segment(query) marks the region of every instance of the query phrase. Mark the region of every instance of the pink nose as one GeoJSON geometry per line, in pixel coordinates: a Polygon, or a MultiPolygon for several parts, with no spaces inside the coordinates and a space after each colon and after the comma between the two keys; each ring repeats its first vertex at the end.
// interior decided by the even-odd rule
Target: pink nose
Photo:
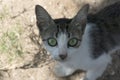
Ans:
{"type": "Polygon", "coordinates": [[[63,61],[67,56],[67,54],[60,54],[59,56],[63,61]]]}

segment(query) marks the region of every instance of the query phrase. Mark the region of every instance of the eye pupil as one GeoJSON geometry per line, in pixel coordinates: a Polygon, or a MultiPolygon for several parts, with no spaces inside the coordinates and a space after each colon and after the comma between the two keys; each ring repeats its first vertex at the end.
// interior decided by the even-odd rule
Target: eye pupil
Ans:
{"type": "Polygon", "coordinates": [[[50,46],[54,46],[53,47],[57,45],[57,42],[55,38],[50,38],[48,39],[48,43],[50,46]]]}

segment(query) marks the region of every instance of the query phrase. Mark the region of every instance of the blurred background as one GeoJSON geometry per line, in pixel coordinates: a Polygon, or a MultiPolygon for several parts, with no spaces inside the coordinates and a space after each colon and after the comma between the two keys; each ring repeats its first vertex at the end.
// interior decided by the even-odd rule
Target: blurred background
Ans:
{"type": "MultiPolygon", "coordinates": [[[[44,7],[49,13],[52,17],[53,19],[58,18],[72,18],[84,4],[89,3],[90,5],[90,13],[95,13],[103,8],[120,0],[0,0],[0,80],[79,80],[80,77],[85,76],[81,73],[77,73],[70,77],[66,78],[57,78],[52,72],[52,70],[54,65],[54,61],[52,61],[49,57],[49,53],[42,47],[42,43],[40,38],[39,37],[38,30],[36,26],[36,19],[34,11],[35,5],[39,4],[40,5],[44,7]]],[[[114,59],[113,60],[113,64],[110,64],[103,77],[100,78],[100,80],[120,80],[120,55],[118,50],[114,56],[113,54],[114,59]]]]}

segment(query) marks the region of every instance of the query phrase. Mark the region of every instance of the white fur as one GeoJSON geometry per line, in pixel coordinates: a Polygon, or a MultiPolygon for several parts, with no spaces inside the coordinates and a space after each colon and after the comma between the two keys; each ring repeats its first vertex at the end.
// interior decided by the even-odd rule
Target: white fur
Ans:
{"type": "Polygon", "coordinates": [[[68,49],[67,48],[67,44],[68,40],[66,34],[60,34],[60,37],[59,35],[57,42],[58,40],[58,53],[61,54],[66,54],[68,49]]]}
{"type": "Polygon", "coordinates": [[[90,55],[91,53],[90,46],[91,48],[90,39],[89,32],[90,32],[93,26],[93,24],[90,24],[90,23],[86,25],[85,33],[84,33],[81,44],[79,48],[75,48],[73,47],[67,48],[67,41],[68,43],[67,35],[63,34],[60,34],[58,40],[58,46],[54,47],[46,46],[47,50],[51,53],[52,57],[56,60],[58,60],[59,66],[58,64],[55,70],[56,75],[60,76],[60,77],[69,75],[73,73],[75,71],[79,69],[81,69],[87,71],[85,80],[95,80],[102,75],[102,74],[106,68],[108,64],[109,63],[111,62],[111,58],[110,55],[106,54],[104,54],[97,59],[92,59],[90,55]],[[62,61],[60,61],[60,59],[58,55],[61,53],[66,53],[67,51],[68,56],[66,60],[62,61]]]}

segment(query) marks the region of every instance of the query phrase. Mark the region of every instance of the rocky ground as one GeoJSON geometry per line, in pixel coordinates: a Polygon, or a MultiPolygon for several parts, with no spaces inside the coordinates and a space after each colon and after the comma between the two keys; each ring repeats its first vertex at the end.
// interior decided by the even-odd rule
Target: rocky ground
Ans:
{"type": "MultiPolygon", "coordinates": [[[[60,78],[56,77],[52,71],[55,64],[55,62],[54,61],[50,59],[48,52],[42,47],[42,43],[41,40],[38,35],[38,30],[35,24],[36,20],[35,19],[34,9],[36,4],[38,4],[42,6],[49,12],[53,19],[54,18],[60,18],[64,17],[69,18],[73,17],[81,7],[83,5],[86,3],[90,3],[90,12],[94,12],[98,11],[108,5],[120,0],[0,0],[0,80],[79,80],[84,76],[84,72],[78,72],[69,77],[65,78],[60,78]]],[[[114,53],[112,62],[108,67],[104,74],[99,80],[120,80],[120,57],[120,53],[118,50],[115,55],[114,53]]]]}

